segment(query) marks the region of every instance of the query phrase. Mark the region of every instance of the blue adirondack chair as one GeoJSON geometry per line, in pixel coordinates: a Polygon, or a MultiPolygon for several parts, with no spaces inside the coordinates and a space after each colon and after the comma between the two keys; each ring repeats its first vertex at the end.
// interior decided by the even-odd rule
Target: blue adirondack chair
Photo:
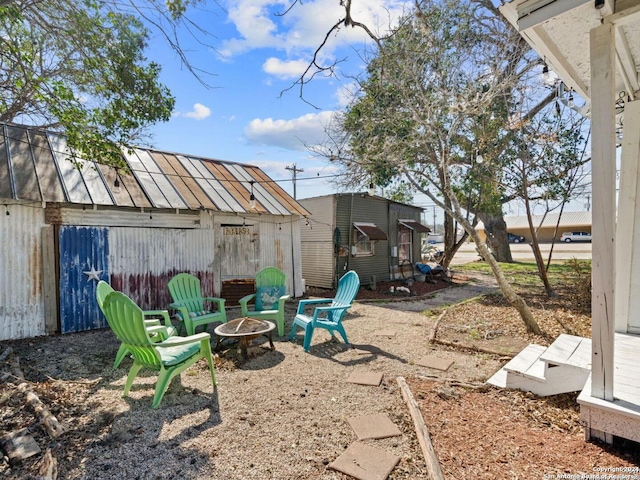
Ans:
{"type": "Polygon", "coordinates": [[[286,293],[286,275],[282,271],[275,267],[266,267],[257,273],[255,277],[256,293],[247,295],[239,300],[241,308],[241,316],[272,320],[276,322],[279,337],[284,335],[284,308],[286,300],[290,298],[286,293]],[[248,304],[252,300],[254,300],[253,305],[248,304]]]}
{"type": "Polygon", "coordinates": [[[294,318],[289,340],[294,340],[296,325],[304,330],[304,338],[303,349],[308,353],[315,328],[323,328],[329,331],[333,337],[335,332],[338,332],[342,337],[347,345],[349,344],[346,333],[342,324],[342,318],[346,312],[351,306],[359,289],[360,283],[358,275],[355,271],[350,271],[341,277],[338,283],[338,287],[334,298],[300,300],[297,312],[294,318]],[[307,305],[315,305],[313,315],[308,315],[303,312],[307,305]],[[330,304],[327,306],[315,306],[320,304],[330,304]]]}

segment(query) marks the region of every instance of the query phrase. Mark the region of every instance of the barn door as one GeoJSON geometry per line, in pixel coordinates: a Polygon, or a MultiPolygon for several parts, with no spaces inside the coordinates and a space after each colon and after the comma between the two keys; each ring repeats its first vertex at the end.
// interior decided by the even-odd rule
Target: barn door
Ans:
{"type": "Polygon", "coordinates": [[[258,269],[257,247],[258,237],[256,230],[256,226],[252,225],[236,226],[222,225],[220,251],[221,279],[226,280],[240,278],[253,278],[258,269]]]}
{"type": "Polygon", "coordinates": [[[60,299],[60,317],[61,333],[73,332],[106,327],[106,322],[97,305],[95,294],[96,286],[99,280],[109,281],[109,266],[108,262],[109,254],[108,229],[96,227],[62,226],[59,231],[60,277],[59,283],[60,299]]]}

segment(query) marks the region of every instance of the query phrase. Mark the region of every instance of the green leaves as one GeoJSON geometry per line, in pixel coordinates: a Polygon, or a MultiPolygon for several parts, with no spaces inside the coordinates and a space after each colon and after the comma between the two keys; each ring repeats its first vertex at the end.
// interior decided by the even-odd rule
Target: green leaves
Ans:
{"type": "MultiPolygon", "coordinates": [[[[64,132],[68,138],[68,143],[76,155],[110,165],[121,166],[120,146],[137,141],[148,126],[156,122],[169,120],[174,106],[174,99],[166,86],[159,82],[160,66],[145,59],[144,52],[147,42],[147,32],[138,19],[133,16],[111,10],[109,2],[97,1],[76,2],[69,0],[41,0],[35,10],[26,9],[17,13],[9,6],[0,9],[0,122],[25,121],[64,132]]],[[[185,5],[191,2],[177,2],[185,5]]]]}

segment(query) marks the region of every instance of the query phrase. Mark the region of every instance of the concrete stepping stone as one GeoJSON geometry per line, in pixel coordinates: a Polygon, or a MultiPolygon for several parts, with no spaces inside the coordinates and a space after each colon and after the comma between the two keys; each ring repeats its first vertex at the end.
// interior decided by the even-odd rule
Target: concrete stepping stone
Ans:
{"type": "Polygon", "coordinates": [[[417,365],[429,368],[431,368],[443,371],[447,371],[454,362],[452,360],[431,356],[425,356],[416,362],[417,365]]]}
{"type": "Polygon", "coordinates": [[[354,372],[345,380],[350,383],[360,384],[362,385],[379,386],[381,382],[383,377],[383,373],[375,372],[354,372]]]}
{"type": "Polygon", "coordinates": [[[389,416],[383,413],[374,414],[348,418],[347,421],[354,431],[359,440],[372,439],[378,439],[402,435],[402,433],[389,417],[389,416]]]}
{"type": "Polygon", "coordinates": [[[333,469],[360,480],[385,480],[400,460],[400,457],[374,447],[371,447],[363,443],[355,442],[346,449],[344,453],[327,466],[333,469]]]}

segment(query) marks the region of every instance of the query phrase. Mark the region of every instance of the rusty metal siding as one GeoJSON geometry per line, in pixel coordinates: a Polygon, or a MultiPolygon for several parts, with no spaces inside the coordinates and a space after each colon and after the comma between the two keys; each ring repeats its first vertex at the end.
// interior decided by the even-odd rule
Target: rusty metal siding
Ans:
{"type": "Polygon", "coordinates": [[[42,251],[41,230],[44,224],[44,212],[39,204],[19,205],[7,201],[7,207],[0,210],[0,244],[4,246],[0,251],[0,340],[14,339],[32,337],[45,334],[43,282],[42,273],[42,251]]]}
{"type": "Polygon", "coordinates": [[[259,243],[259,270],[268,266],[274,266],[286,273],[287,283],[287,293],[293,296],[302,296],[302,275],[300,248],[300,223],[298,217],[272,217],[262,221],[259,226],[259,233],[257,239],[259,243]]]}
{"type": "Polygon", "coordinates": [[[336,223],[335,215],[337,197],[332,195],[299,200],[300,204],[311,213],[308,222],[302,219],[300,227],[302,274],[307,286],[313,286],[323,288],[332,288],[334,284],[335,259],[334,234],[336,223]]]}
{"type": "Polygon", "coordinates": [[[185,272],[193,274],[200,279],[203,293],[211,297],[219,292],[215,287],[215,273],[213,268],[215,252],[214,232],[205,230],[112,227],[110,231],[109,243],[110,247],[109,263],[110,267],[110,278],[112,286],[128,295],[144,309],[156,309],[167,308],[171,301],[167,286],[168,281],[178,273],[185,272]]]}

